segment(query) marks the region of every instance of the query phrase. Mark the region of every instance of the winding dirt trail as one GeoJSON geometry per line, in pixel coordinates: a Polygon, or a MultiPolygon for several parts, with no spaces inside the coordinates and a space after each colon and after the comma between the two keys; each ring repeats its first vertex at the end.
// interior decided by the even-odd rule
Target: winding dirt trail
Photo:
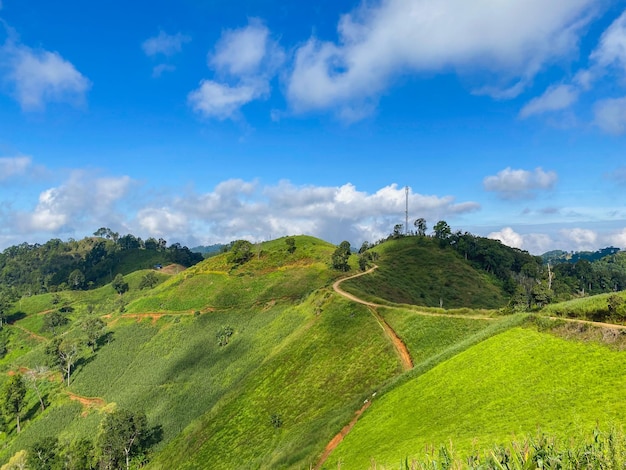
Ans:
{"type": "Polygon", "coordinates": [[[344,291],[340,286],[342,282],[372,273],[378,266],[374,266],[366,271],[347,277],[337,280],[333,285],[333,289],[339,294],[350,300],[363,305],[368,306],[370,311],[394,346],[399,357],[404,371],[411,370],[414,366],[409,352],[406,346],[393,329],[376,310],[377,307],[384,307],[381,305],[366,301],[344,291]]]}
{"type": "MultiPolygon", "coordinates": [[[[333,288],[336,293],[354,302],[367,306],[393,345],[401,361],[403,370],[407,371],[413,368],[413,363],[409,352],[406,346],[391,327],[375,309],[384,306],[363,300],[343,290],[340,286],[342,282],[369,274],[375,270],[378,266],[374,266],[366,271],[347,277],[338,280],[333,284],[333,288]]],[[[345,426],[341,430],[327,445],[314,468],[319,470],[326,461],[330,455],[352,429],[356,424],[360,417],[371,404],[371,400],[368,399],[359,410],[356,411],[354,416],[350,422],[345,426]]]]}

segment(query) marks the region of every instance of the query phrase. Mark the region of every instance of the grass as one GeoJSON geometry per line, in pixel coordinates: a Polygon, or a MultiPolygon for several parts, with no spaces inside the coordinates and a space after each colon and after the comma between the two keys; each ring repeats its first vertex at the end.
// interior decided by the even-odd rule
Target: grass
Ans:
{"type": "Polygon", "coordinates": [[[332,437],[350,418],[363,401],[382,383],[400,372],[400,365],[392,347],[367,309],[336,297],[321,293],[291,314],[301,315],[305,320],[283,344],[277,344],[275,350],[246,381],[236,388],[214,409],[195,423],[168,446],[148,468],[206,468],[207,462],[211,462],[211,468],[221,469],[237,468],[244,461],[247,468],[304,468],[315,462],[317,455],[332,437]],[[279,416],[283,424],[278,428],[273,425],[271,419],[274,414],[279,416]],[[323,300],[322,312],[318,315],[312,313],[312,308],[323,300]]]}
{"type": "Polygon", "coordinates": [[[554,304],[548,305],[541,310],[541,313],[553,316],[561,316],[569,318],[579,318],[594,321],[612,321],[607,317],[609,314],[607,302],[610,295],[617,295],[626,300],[626,291],[623,292],[600,294],[592,296],[578,298],[554,304]]]}
{"type": "Polygon", "coordinates": [[[506,305],[506,298],[496,280],[472,267],[451,249],[440,249],[437,245],[437,240],[420,237],[407,237],[396,240],[392,240],[378,246],[372,250],[380,254],[376,264],[380,267],[370,275],[343,282],[342,287],[347,291],[371,301],[387,301],[399,304],[409,304],[430,307],[439,307],[441,299],[444,308],[497,308],[506,305]]]}
{"type": "Polygon", "coordinates": [[[379,308],[378,311],[400,337],[408,348],[414,363],[418,364],[440,353],[455,344],[485,329],[490,324],[490,320],[478,320],[461,318],[429,316],[421,315],[417,311],[394,308],[379,308]]]}
{"type": "Polygon", "coordinates": [[[588,431],[598,424],[606,426],[626,420],[626,404],[620,398],[626,382],[623,372],[626,362],[626,354],[595,344],[572,342],[528,329],[515,328],[491,338],[442,363],[426,373],[394,389],[376,401],[331,457],[329,469],[341,462],[341,469],[368,468],[371,458],[383,466],[395,465],[405,458],[418,458],[428,446],[437,446],[452,441],[457,451],[464,456],[497,443],[507,442],[514,435],[532,434],[539,428],[558,437],[572,437],[588,431]]]}

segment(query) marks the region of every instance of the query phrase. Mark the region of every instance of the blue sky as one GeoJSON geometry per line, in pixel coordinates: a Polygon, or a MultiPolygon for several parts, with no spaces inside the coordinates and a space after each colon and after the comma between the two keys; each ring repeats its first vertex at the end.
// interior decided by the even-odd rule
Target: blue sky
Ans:
{"type": "Polygon", "coordinates": [[[103,226],[144,237],[155,236],[193,246],[245,238],[256,241],[292,234],[308,233],[336,243],[346,238],[354,244],[380,239],[405,220],[405,186],[410,187],[409,218],[425,217],[430,227],[441,218],[457,229],[491,237],[536,254],[552,249],[587,250],[612,245],[626,248],[626,3],[592,0],[402,0],[289,2],[274,0],[110,2],[0,0],[0,249],[18,243],[83,237],[103,226]]]}

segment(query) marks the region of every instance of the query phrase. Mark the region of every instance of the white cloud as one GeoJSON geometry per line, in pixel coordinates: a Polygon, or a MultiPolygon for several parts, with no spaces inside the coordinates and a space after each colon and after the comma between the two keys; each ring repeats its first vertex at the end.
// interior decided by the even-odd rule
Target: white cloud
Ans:
{"type": "Polygon", "coordinates": [[[338,27],[339,41],[334,43],[312,38],[295,51],[295,64],[288,82],[287,93],[291,105],[296,112],[332,108],[358,110],[374,101],[398,74],[410,72],[435,72],[456,69],[461,75],[491,74],[502,80],[494,84],[486,83],[484,89],[504,97],[511,97],[522,91],[525,85],[544,65],[576,51],[581,30],[590,20],[598,3],[591,0],[554,1],[530,0],[483,0],[476,2],[461,0],[388,0],[371,6],[365,2],[355,11],[342,17],[338,27]]]}
{"type": "Polygon", "coordinates": [[[147,208],[140,211],[137,216],[138,222],[142,229],[154,236],[166,236],[172,233],[179,233],[184,231],[188,226],[188,221],[186,215],[179,213],[175,213],[165,208],[147,208]]]}
{"type": "Polygon", "coordinates": [[[608,67],[613,65],[624,69],[623,72],[626,72],[626,10],[619,18],[615,20],[603,34],[596,49],[592,52],[591,57],[600,67],[608,67]]]}
{"type": "MultiPolygon", "coordinates": [[[[622,81],[626,76],[626,11],[624,11],[603,33],[596,47],[589,56],[590,66],[577,71],[569,84],[552,85],[540,96],[531,100],[520,112],[520,117],[525,118],[530,116],[549,112],[560,111],[568,108],[577,101],[581,93],[590,91],[595,83],[603,77],[607,76],[611,71],[616,71],[618,76],[622,81]]],[[[624,99],[607,99],[598,101],[595,106],[596,124],[606,132],[614,134],[624,133],[624,117],[619,109],[624,99]]],[[[611,74],[610,79],[615,82],[615,77],[611,74]]]]}
{"type": "Polygon", "coordinates": [[[188,102],[193,110],[206,117],[211,117],[223,120],[235,117],[242,106],[265,95],[269,91],[266,82],[253,82],[246,84],[231,86],[210,80],[203,80],[200,84],[199,88],[191,92],[188,96],[188,102]]]}
{"type": "Polygon", "coordinates": [[[82,171],[74,171],[66,183],[56,187],[47,189],[40,194],[37,205],[32,213],[24,213],[19,215],[22,231],[34,231],[55,232],[83,228],[85,223],[101,226],[98,222],[101,218],[114,219],[115,203],[126,196],[132,182],[130,178],[126,176],[114,178],[99,178],[82,171]]]}
{"type": "Polygon", "coordinates": [[[626,250],[626,227],[620,231],[613,233],[608,236],[609,245],[619,247],[626,250]]]}
{"type": "Polygon", "coordinates": [[[15,44],[10,40],[0,48],[0,61],[7,70],[6,79],[13,90],[14,96],[24,111],[42,110],[47,102],[69,102],[75,104],[83,103],[86,93],[91,85],[90,81],[77,70],[73,64],[63,58],[59,53],[42,50],[34,50],[23,45],[15,44]]]}
{"type": "MultiPolygon", "coordinates": [[[[376,240],[389,234],[395,224],[404,222],[405,190],[395,185],[386,186],[373,193],[359,191],[350,183],[338,187],[296,186],[285,180],[274,186],[262,186],[257,182],[248,182],[240,180],[229,180],[218,185],[212,192],[179,198],[168,207],[147,207],[145,214],[176,214],[175,223],[186,220],[189,226],[211,235],[211,240],[225,242],[241,237],[259,240],[290,234],[303,233],[334,241],[349,239],[353,241],[376,240]]],[[[434,220],[478,210],[479,204],[472,202],[457,203],[451,196],[440,197],[416,194],[410,194],[409,207],[412,214],[434,220]]],[[[162,225],[169,224],[172,217],[161,220],[162,225]]],[[[183,228],[177,225],[177,230],[182,234],[183,228]]],[[[158,227],[152,218],[152,228],[158,227]]]]}
{"type": "Polygon", "coordinates": [[[25,174],[32,164],[32,158],[27,156],[20,156],[16,157],[0,157],[0,181],[7,180],[13,177],[25,174]]]}
{"type": "Polygon", "coordinates": [[[564,229],[559,232],[561,236],[569,246],[573,246],[575,251],[588,251],[597,249],[599,242],[598,235],[595,231],[588,229],[574,228],[572,229],[564,229]]]}
{"type": "Polygon", "coordinates": [[[550,236],[546,234],[537,233],[523,234],[518,233],[510,227],[504,227],[501,231],[489,233],[486,237],[500,241],[504,244],[508,246],[525,250],[533,254],[542,254],[549,250],[554,246],[554,242],[550,236]]]}
{"type": "Polygon", "coordinates": [[[579,89],[571,85],[564,84],[550,87],[546,90],[543,95],[533,99],[523,107],[519,114],[521,118],[526,118],[530,116],[547,112],[563,110],[570,107],[573,103],[577,101],[579,94],[579,89]]]}
{"type": "Polygon", "coordinates": [[[532,198],[537,190],[548,190],[553,188],[556,183],[558,178],[556,173],[552,171],[545,172],[542,168],[538,167],[533,171],[518,169],[512,169],[508,167],[494,175],[485,177],[483,181],[484,190],[498,192],[498,196],[504,199],[515,199],[532,198]]]}
{"type": "Polygon", "coordinates": [[[191,41],[191,37],[180,32],[173,35],[168,34],[161,30],[157,36],[148,39],[142,43],[142,49],[147,56],[155,56],[159,54],[162,54],[166,56],[170,56],[180,52],[182,49],[182,45],[191,41]]]}
{"type": "Polygon", "coordinates": [[[248,26],[240,29],[225,31],[215,47],[215,52],[209,56],[209,65],[219,73],[232,75],[236,77],[247,76],[255,76],[260,73],[265,74],[274,72],[282,63],[285,57],[284,53],[277,43],[271,39],[269,29],[259,21],[253,19],[248,26]]]}
{"type": "Polygon", "coordinates": [[[215,52],[209,55],[209,66],[216,71],[217,80],[202,80],[199,87],[188,94],[188,102],[192,109],[205,117],[221,119],[236,119],[242,106],[254,100],[266,98],[271,92],[270,82],[285,59],[284,53],[276,41],[271,39],[269,29],[257,20],[251,20],[250,24],[243,28],[225,31],[215,47],[215,52]]]}
{"type": "Polygon", "coordinates": [[[594,107],[594,123],[602,130],[610,134],[617,135],[626,133],[626,97],[621,98],[599,100],[594,107]]]}

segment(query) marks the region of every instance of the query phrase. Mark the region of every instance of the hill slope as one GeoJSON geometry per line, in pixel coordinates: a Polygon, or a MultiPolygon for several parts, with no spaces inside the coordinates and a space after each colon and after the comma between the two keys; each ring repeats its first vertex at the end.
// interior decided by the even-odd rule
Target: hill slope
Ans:
{"type": "Polygon", "coordinates": [[[626,384],[626,378],[622,372],[626,364],[626,354],[600,345],[567,341],[529,329],[515,328],[482,342],[383,396],[373,404],[329,460],[329,469],[341,462],[341,469],[368,469],[372,462],[393,468],[406,458],[422,457],[427,446],[451,443],[463,455],[486,450],[495,443],[504,443],[515,435],[534,433],[540,428],[550,434],[575,437],[583,432],[587,434],[597,425],[605,426],[626,421],[626,405],[620,397],[626,384]]]}
{"type": "Polygon", "coordinates": [[[390,240],[372,249],[379,256],[375,263],[380,267],[370,275],[348,281],[342,285],[345,290],[369,299],[434,307],[439,307],[441,299],[444,308],[470,307],[475,308],[497,308],[506,305],[508,298],[501,285],[494,277],[474,268],[452,249],[440,249],[437,240],[423,237],[407,237],[394,240],[390,240]]]}

